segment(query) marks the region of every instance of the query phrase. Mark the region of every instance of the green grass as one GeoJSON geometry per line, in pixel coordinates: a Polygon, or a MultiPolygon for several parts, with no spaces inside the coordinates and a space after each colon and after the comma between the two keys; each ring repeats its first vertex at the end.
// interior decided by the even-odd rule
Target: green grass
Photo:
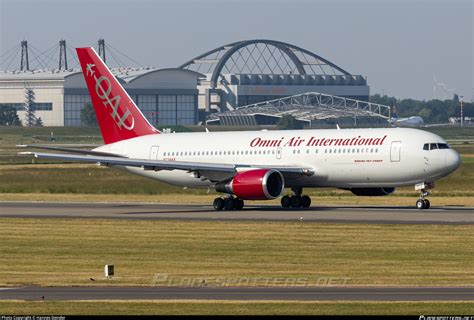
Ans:
{"type": "Polygon", "coordinates": [[[473,140],[474,138],[474,128],[472,127],[461,128],[439,127],[431,127],[427,128],[422,129],[436,134],[442,137],[447,140],[451,140],[466,139],[473,140]]]}
{"type": "Polygon", "coordinates": [[[231,280],[234,285],[285,284],[278,278],[290,282],[300,278],[305,285],[321,285],[330,278],[336,284],[359,285],[406,285],[411,286],[474,285],[474,225],[384,225],[338,224],[302,222],[171,221],[1,218],[0,229],[0,286],[37,285],[47,286],[88,285],[180,285],[206,278],[208,285],[219,285],[230,279],[244,279],[241,283],[231,280]],[[115,264],[116,277],[111,280],[103,279],[103,268],[104,264],[115,264]],[[154,278],[157,273],[169,275],[168,281],[162,281],[154,278]],[[97,280],[91,283],[90,276],[97,280]]]}
{"type": "MultiPolygon", "coordinates": [[[[0,166],[0,193],[43,193],[56,194],[61,193],[84,194],[141,194],[148,195],[181,194],[205,195],[208,190],[198,189],[183,189],[118,170],[92,165],[65,164],[61,165],[6,165],[0,166]]],[[[433,191],[433,196],[474,196],[474,157],[464,157],[462,166],[448,177],[436,182],[436,187],[433,191]]],[[[305,189],[305,193],[315,196],[351,196],[351,192],[335,189],[305,189]]],[[[417,195],[413,187],[398,188],[395,195],[412,197],[417,195]]]]}
{"type": "MultiPolygon", "coordinates": [[[[47,143],[52,130],[55,134],[58,143],[102,143],[98,128],[68,127],[42,128],[0,127],[0,165],[0,189],[0,193],[23,193],[27,194],[36,193],[61,194],[123,194],[146,195],[187,194],[202,195],[206,194],[207,190],[185,190],[124,172],[98,167],[94,165],[65,165],[46,159],[33,159],[29,156],[20,156],[16,153],[25,150],[14,147],[20,143],[47,143]],[[58,165],[47,167],[38,165],[49,163],[58,165]],[[26,164],[23,166],[15,166],[15,164],[26,164]]],[[[456,150],[462,154],[463,164],[458,170],[448,177],[438,182],[432,196],[474,196],[474,144],[460,144],[453,145],[456,150]]],[[[466,138],[474,134],[474,129],[446,128],[435,128],[442,134],[454,138],[466,138]]],[[[305,189],[308,194],[315,196],[350,196],[350,192],[333,189],[305,189]]],[[[413,197],[417,194],[412,187],[398,189],[395,195],[413,197]]]]}
{"type": "Polygon", "coordinates": [[[0,301],[0,309],[4,315],[14,315],[25,314],[28,309],[28,314],[43,315],[74,315],[78,314],[83,315],[317,315],[383,315],[387,314],[396,315],[466,315],[474,313],[474,308],[472,302],[369,302],[362,301],[358,302],[312,302],[278,301],[199,301],[69,301],[53,302],[49,301],[41,302],[7,301],[0,301]]]}

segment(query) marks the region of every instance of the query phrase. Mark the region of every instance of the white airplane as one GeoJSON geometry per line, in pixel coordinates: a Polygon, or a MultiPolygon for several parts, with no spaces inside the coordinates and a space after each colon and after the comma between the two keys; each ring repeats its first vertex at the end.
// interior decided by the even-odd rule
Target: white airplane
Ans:
{"type": "Polygon", "coordinates": [[[424,121],[422,117],[418,116],[410,116],[412,117],[400,118],[391,118],[391,121],[392,125],[398,126],[409,127],[420,127],[424,125],[424,121]]]}
{"type": "Polygon", "coordinates": [[[381,196],[393,193],[396,187],[414,185],[421,194],[415,205],[420,209],[430,208],[430,202],[425,198],[435,181],[448,175],[460,166],[460,157],[441,137],[425,131],[406,128],[262,131],[183,133],[162,134],[151,125],[97,54],[93,48],[77,48],[77,52],[94,107],[105,145],[89,151],[57,147],[36,147],[69,153],[65,154],[34,152],[27,152],[35,157],[90,162],[125,170],[135,174],[178,186],[193,188],[212,188],[227,195],[215,199],[213,205],[216,210],[242,209],[246,200],[257,200],[274,199],[283,195],[285,188],[291,188],[292,194],[283,196],[280,201],[283,207],[305,208],[311,206],[311,198],[302,194],[303,188],[331,187],[349,190],[357,196],[381,196]]]}
{"type": "Polygon", "coordinates": [[[393,116],[390,120],[391,124],[395,126],[410,127],[420,127],[424,125],[424,121],[422,117],[418,116],[413,116],[402,118],[398,117],[398,112],[396,106],[394,106],[393,109],[393,116]]]}

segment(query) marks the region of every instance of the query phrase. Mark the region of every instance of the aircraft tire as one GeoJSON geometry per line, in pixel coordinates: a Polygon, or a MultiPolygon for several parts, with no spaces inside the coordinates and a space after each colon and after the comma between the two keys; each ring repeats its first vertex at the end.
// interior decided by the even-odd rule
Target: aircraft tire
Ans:
{"type": "Polygon", "coordinates": [[[219,211],[223,209],[224,207],[224,201],[223,199],[219,197],[220,198],[215,198],[213,204],[214,209],[219,211]]]}
{"type": "Polygon", "coordinates": [[[307,195],[303,195],[301,198],[301,206],[304,208],[309,208],[311,205],[311,198],[307,195]]]}

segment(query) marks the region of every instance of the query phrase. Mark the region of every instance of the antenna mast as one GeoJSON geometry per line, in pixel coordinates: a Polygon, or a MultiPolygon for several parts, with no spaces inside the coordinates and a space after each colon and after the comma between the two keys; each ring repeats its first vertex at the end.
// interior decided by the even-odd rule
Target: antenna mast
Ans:
{"type": "Polygon", "coordinates": [[[59,70],[63,69],[63,65],[64,66],[64,70],[68,70],[67,59],[66,44],[66,40],[63,39],[59,41],[60,50],[59,57],[59,70]]]}
{"type": "Polygon", "coordinates": [[[20,70],[23,71],[27,71],[31,70],[29,68],[28,49],[28,45],[26,40],[22,40],[24,41],[21,41],[21,59],[20,70]]]}
{"type": "Polygon", "coordinates": [[[98,52],[99,58],[100,56],[104,63],[106,63],[105,46],[105,40],[103,39],[99,39],[98,42],[98,52]]]}

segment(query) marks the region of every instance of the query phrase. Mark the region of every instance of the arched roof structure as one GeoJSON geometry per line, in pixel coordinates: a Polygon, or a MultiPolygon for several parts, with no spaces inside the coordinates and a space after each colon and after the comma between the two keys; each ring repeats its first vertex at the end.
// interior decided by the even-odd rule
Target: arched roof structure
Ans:
{"type": "Polygon", "coordinates": [[[215,88],[220,75],[225,73],[242,74],[289,74],[312,75],[350,75],[350,73],[333,63],[314,53],[300,47],[287,43],[279,41],[262,39],[250,40],[240,41],[224,45],[202,54],[182,64],[179,68],[191,70],[205,74],[211,74],[210,80],[211,87],[215,88]]]}

